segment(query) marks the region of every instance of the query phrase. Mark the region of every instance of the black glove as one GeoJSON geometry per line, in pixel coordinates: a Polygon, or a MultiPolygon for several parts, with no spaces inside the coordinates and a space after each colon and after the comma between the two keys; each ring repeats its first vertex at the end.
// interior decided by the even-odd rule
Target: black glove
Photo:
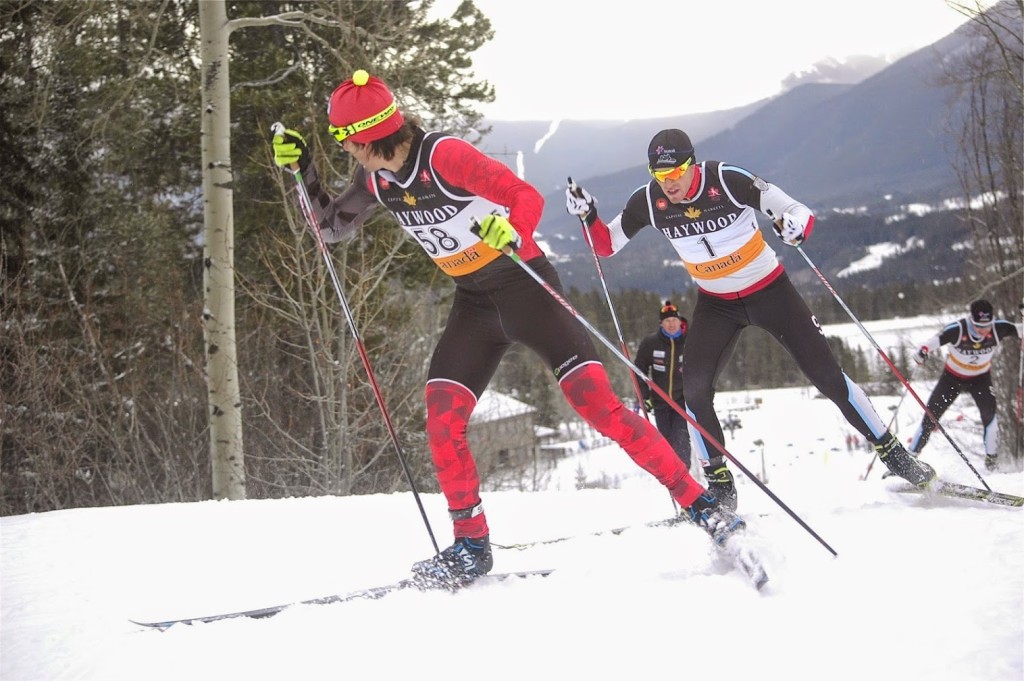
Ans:
{"type": "Polygon", "coordinates": [[[913,357],[915,362],[919,365],[925,364],[929,354],[929,349],[925,346],[921,346],[918,350],[913,357]]]}

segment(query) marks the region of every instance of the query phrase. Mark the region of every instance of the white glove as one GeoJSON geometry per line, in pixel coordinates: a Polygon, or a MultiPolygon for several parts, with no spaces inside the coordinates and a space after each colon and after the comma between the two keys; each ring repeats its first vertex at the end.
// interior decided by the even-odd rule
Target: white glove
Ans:
{"type": "Polygon", "coordinates": [[[929,354],[929,349],[925,346],[921,346],[918,350],[913,357],[915,362],[919,365],[925,364],[929,354]]]}
{"type": "Polygon", "coordinates": [[[776,220],[773,224],[774,229],[783,242],[792,246],[798,246],[804,241],[806,225],[805,221],[799,217],[789,213],[784,213],[781,220],[776,220]]]}
{"type": "Polygon", "coordinates": [[[581,220],[586,218],[590,215],[592,211],[596,211],[596,200],[584,189],[576,185],[570,176],[569,181],[569,185],[566,190],[566,209],[568,213],[578,216],[581,220]]]}

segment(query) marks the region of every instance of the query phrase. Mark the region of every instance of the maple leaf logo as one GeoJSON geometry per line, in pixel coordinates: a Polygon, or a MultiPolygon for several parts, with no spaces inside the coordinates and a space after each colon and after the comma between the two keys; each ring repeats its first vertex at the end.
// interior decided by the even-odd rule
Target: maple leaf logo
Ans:
{"type": "Polygon", "coordinates": [[[701,211],[695,207],[691,206],[683,213],[687,218],[694,219],[700,217],[701,211]]]}
{"type": "Polygon", "coordinates": [[[403,202],[410,206],[415,206],[417,202],[416,198],[406,191],[403,197],[403,202]]]}

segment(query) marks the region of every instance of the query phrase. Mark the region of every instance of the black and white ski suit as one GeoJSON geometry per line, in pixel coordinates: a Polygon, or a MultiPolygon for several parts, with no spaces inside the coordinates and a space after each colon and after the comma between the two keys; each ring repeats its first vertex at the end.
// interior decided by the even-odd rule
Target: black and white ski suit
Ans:
{"type": "MultiPolygon", "coordinates": [[[[697,171],[686,200],[672,204],[654,179],[634,191],[622,212],[607,225],[598,216],[591,226],[595,251],[601,256],[610,256],[619,251],[646,226],[660,231],[676,251],[698,288],[697,302],[690,321],[683,361],[687,407],[699,425],[720,443],[724,437],[713,403],[716,379],[729,358],[742,330],[750,325],[766,330],[785,348],[815,387],[838,407],[850,425],[873,444],[883,440],[887,430],[863,390],[844,373],[833,354],[820,325],[791,282],[773,250],[764,239],[757,220],[758,211],[774,221],[786,213],[802,215],[807,220],[806,237],[810,234],[814,219],[810,209],[744,168],[717,161],[704,161],[695,165],[697,171]]],[[[723,458],[702,433],[694,432],[694,447],[706,466],[720,466],[723,458]]]]}
{"type": "MultiPolygon", "coordinates": [[[[927,408],[936,420],[940,419],[962,391],[970,393],[979,410],[983,431],[984,450],[987,456],[996,456],[998,452],[999,434],[996,397],[992,388],[991,365],[1005,338],[1019,338],[1021,334],[1016,325],[1006,320],[996,319],[990,327],[976,327],[969,318],[962,318],[948,324],[920,346],[931,354],[943,346],[948,346],[948,352],[943,371],[928,400],[927,408]]],[[[909,444],[910,451],[916,454],[921,452],[937,425],[926,413],[909,444]]]]}

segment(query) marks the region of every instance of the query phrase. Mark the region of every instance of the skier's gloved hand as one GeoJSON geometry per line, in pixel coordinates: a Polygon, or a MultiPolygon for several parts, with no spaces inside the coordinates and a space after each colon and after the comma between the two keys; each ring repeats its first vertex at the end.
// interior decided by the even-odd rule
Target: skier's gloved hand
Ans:
{"type": "Polygon", "coordinates": [[[300,172],[305,171],[309,163],[309,153],[304,139],[299,133],[291,129],[287,129],[280,133],[274,135],[273,140],[274,160],[277,165],[293,172],[296,163],[300,172]]]}
{"type": "Polygon", "coordinates": [[[596,201],[584,188],[580,187],[569,177],[569,184],[566,190],[566,208],[567,212],[578,217],[589,225],[593,223],[597,216],[596,201]]]}
{"type": "Polygon", "coordinates": [[[498,250],[502,250],[507,246],[517,249],[522,243],[521,238],[507,218],[493,214],[489,214],[479,221],[475,230],[485,244],[498,250]]]}
{"type": "Polygon", "coordinates": [[[986,454],[984,461],[984,465],[988,471],[992,471],[996,470],[997,466],[997,459],[996,455],[992,455],[986,454]]]}
{"type": "Polygon", "coordinates": [[[913,356],[915,362],[919,365],[924,364],[928,358],[929,350],[927,346],[921,346],[913,356]]]}
{"type": "Polygon", "coordinates": [[[783,242],[794,247],[801,245],[810,232],[809,228],[813,223],[813,216],[809,215],[805,217],[787,212],[783,214],[782,218],[773,222],[773,228],[783,242]]]}

